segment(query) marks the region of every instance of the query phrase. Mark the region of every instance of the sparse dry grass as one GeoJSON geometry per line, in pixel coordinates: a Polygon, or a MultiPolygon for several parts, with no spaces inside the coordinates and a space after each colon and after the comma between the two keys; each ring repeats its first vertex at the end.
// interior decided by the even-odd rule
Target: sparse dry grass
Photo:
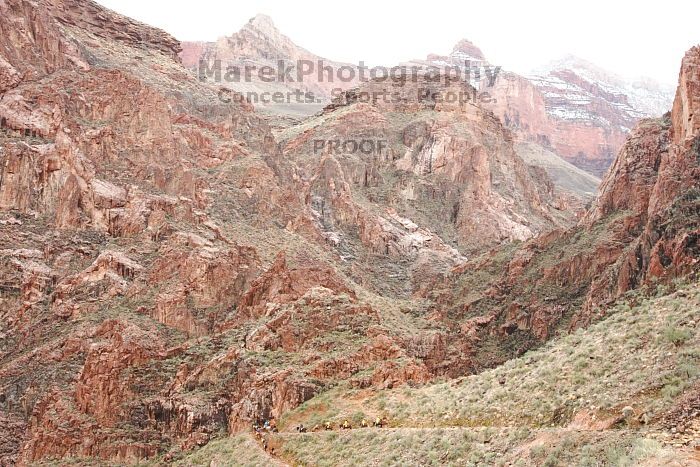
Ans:
{"type": "Polygon", "coordinates": [[[491,370],[445,383],[414,389],[407,388],[377,393],[364,402],[369,413],[386,415],[395,425],[412,426],[511,426],[516,425],[539,426],[563,426],[571,420],[571,415],[583,409],[615,415],[622,406],[631,405],[639,412],[654,413],[666,407],[669,401],[698,379],[698,361],[700,357],[700,334],[694,324],[700,310],[700,288],[696,285],[666,297],[649,299],[632,308],[623,303],[610,312],[611,316],[587,329],[581,329],[491,370]]]}
{"type": "Polygon", "coordinates": [[[215,440],[209,443],[201,449],[189,455],[182,460],[172,464],[183,467],[210,466],[215,465],[219,467],[248,466],[281,466],[285,464],[278,462],[263,451],[259,444],[249,434],[242,434],[237,436],[215,440]]]}
{"type": "Polygon", "coordinates": [[[574,414],[587,412],[588,422],[619,417],[622,407],[632,406],[637,416],[644,412],[651,417],[669,408],[677,396],[698,380],[698,361],[700,357],[700,336],[696,324],[700,309],[700,285],[692,284],[668,296],[641,300],[636,306],[618,304],[608,318],[590,327],[553,341],[541,348],[489,371],[452,381],[413,389],[405,387],[384,391],[354,390],[338,387],[305,403],[287,417],[308,426],[327,420],[339,421],[360,412],[368,418],[384,415],[392,429],[305,434],[279,434],[287,460],[304,465],[463,465],[566,465],[599,466],[662,465],[689,454],[667,449],[646,435],[646,431],[634,421],[615,430],[596,431],[568,426],[574,414]]]}
{"type": "Polygon", "coordinates": [[[649,465],[665,465],[675,455],[655,441],[639,437],[627,432],[602,433],[593,431],[578,432],[555,429],[530,430],[521,428],[449,428],[417,429],[404,428],[377,430],[370,429],[314,434],[282,434],[277,437],[283,444],[281,456],[292,465],[315,466],[397,466],[410,465],[433,466],[504,466],[508,465],[527,466],[627,466],[640,465],[645,461],[649,465]]]}

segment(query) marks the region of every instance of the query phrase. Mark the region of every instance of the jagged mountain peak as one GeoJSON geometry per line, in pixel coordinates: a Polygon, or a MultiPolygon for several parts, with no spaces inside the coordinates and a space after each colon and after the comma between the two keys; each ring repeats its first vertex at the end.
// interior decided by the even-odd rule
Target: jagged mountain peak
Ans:
{"type": "Polygon", "coordinates": [[[219,39],[220,45],[228,50],[225,55],[230,55],[244,57],[251,59],[261,59],[265,60],[274,59],[294,60],[303,59],[314,59],[318,58],[310,52],[296,44],[276,27],[271,17],[265,14],[257,14],[246,23],[240,30],[229,37],[219,39]]]}
{"type": "Polygon", "coordinates": [[[485,60],[484,55],[480,48],[468,39],[461,39],[454,47],[452,53],[452,57],[460,56],[463,58],[467,58],[477,60],[485,60]]]}
{"type": "Polygon", "coordinates": [[[257,30],[267,35],[273,35],[271,34],[279,35],[280,32],[275,25],[273,19],[269,15],[263,14],[258,14],[250,19],[246,26],[251,26],[257,30]]]}
{"type": "MultiPolygon", "coordinates": [[[[693,373],[700,336],[694,311],[700,308],[700,223],[700,48],[686,54],[671,116],[642,121],[630,135],[589,210],[560,186],[591,193],[599,181],[557,160],[553,150],[599,155],[600,144],[625,135],[630,97],[565,69],[535,83],[509,72],[477,89],[451,73],[392,73],[383,79],[334,79],[341,64],[327,61],[305,80],[286,72],[315,57],[278,32],[269,16],[258,15],[229,37],[183,46],[183,63],[199,64],[196,74],[174,59],[181,45],[171,36],[81,0],[0,0],[0,443],[0,465],[217,464],[232,459],[245,465],[384,463],[421,464],[437,459],[447,465],[497,461],[528,465],[621,462],[650,465],[690,465],[695,457],[700,376],[693,373]],[[342,94],[317,113],[304,116],[318,102],[307,95],[333,97],[342,94]],[[482,106],[475,93],[492,92],[493,107],[482,106]],[[271,105],[258,114],[255,103],[287,105],[285,116],[271,105]]],[[[414,63],[422,65],[494,71],[473,43],[462,40],[452,54],[414,63]]]]}

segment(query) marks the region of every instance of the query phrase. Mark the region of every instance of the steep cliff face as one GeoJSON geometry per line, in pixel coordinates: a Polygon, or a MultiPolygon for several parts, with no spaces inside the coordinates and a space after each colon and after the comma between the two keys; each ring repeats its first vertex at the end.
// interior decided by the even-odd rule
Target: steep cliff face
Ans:
{"type": "Polygon", "coordinates": [[[75,27],[99,37],[134,47],[140,47],[155,50],[175,60],[181,50],[179,41],[163,31],[123,16],[111,11],[92,1],[88,2],[80,0],[51,0],[43,3],[48,9],[48,13],[60,23],[69,27],[75,27]]]}
{"type": "Polygon", "coordinates": [[[546,175],[525,165],[515,153],[510,135],[491,113],[470,102],[451,101],[449,97],[474,91],[460,80],[445,77],[447,83],[435,83],[424,77],[404,77],[387,82],[376,81],[346,93],[322,114],[282,133],[285,156],[300,160],[300,168],[310,179],[306,199],[315,211],[327,237],[337,238],[337,249],[347,249],[353,236],[348,229],[358,227],[359,241],[373,250],[399,256],[411,255],[424,249],[451,250],[445,244],[455,242],[469,253],[504,242],[528,239],[555,226],[567,224],[566,214],[557,210],[551,183],[546,175]],[[354,147],[364,142],[369,150],[365,153],[354,147]],[[320,157],[321,169],[316,169],[320,157]]]}
{"type": "Polygon", "coordinates": [[[23,79],[35,79],[63,68],[68,68],[85,70],[89,68],[85,49],[80,51],[79,43],[65,31],[73,28],[77,28],[101,39],[110,40],[132,47],[142,47],[159,51],[175,60],[181,49],[178,41],[164,32],[116,14],[91,1],[65,0],[42,1],[33,3],[20,0],[7,0],[0,5],[0,11],[5,20],[2,25],[2,61],[0,61],[0,91],[4,91],[19,83],[23,79]]]}
{"type": "Polygon", "coordinates": [[[570,56],[550,64],[528,78],[544,97],[546,112],[551,122],[551,128],[548,135],[552,147],[568,161],[597,175],[602,175],[614,160],[618,150],[637,121],[645,117],[658,117],[669,110],[673,94],[672,88],[660,85],[649,80],[630,82],[617,77],[577,57],[570,56]]]}
{"type": "MultiPolygon", "coordinates": [[[[233,232],[216,218],[232,203],[243,211],[243,199],[252,199],[245,185],[229,186],[227,177],[245,177],[245,173],[270,173],[265,157],[274,157],[278,151],[268,127],[246,103],[224,102],[214,89],[192,78],[178,62],[179,43],[162,32],[114,14],[90,1],[2,1],[0,50],[3,88],[0,97],[0,268],[2,277],[0,367],[1,408],[9,423],[1,425],[2,438],[16,440],[3,449],[1,463],[28,463],[49,457],[89,456],[127,462],[157,454],[179,437],[184,444],[199,442],[215,429],[229,426],[222,407],[205,401],[195,410],[185,402],[157,398],[171,376],[167,370],[153,380],[141,375],[158,375],[158,364],[182,353],[176,347],[191,337],[207,335],[232,316],[241,298],[264,268],[257,251],[228,237],[233,232]],[[143,443],[133,443],[133,434],[142,428],[143,443]]],[[[276,178],[267,179],[266,190],[275,190],[276,178]]]]}
{"type": "MultiPolygon", "coordinates": [[[[442,319],[461,317],[459,333],[475,341],[474,351],[480,355],[482,346],[492,348],[494,340],[500,349],[525,349],[536,339],[545,339],[559,329],[585,326],[602,316],[607,308],[628,291],[696,274],[700,263],[699,235],[700,223],[700,168],[697,149],[698,129],[692,117],[697,107],[698,58],[699,48],[690,49],[684,58],[673,111],[662,118],[641,121],[627,140],[602,184],[596,201],[577,226],[567,231],[554,231],[507,253],[495,251],[454,270],[456,274],[445,281],[446,288],[436,287],[429,288],[436,302],[449,309],[440,313],[442,319]],[[476,282],[471,273],[474,269],[493,274],[491,282],[476,282]]],[[[494,355],[482,353],[478,360],[482,361],[494,355]]]]}
{"type": "Polygon", "coordinates": [[[604,293],[615,296],[639,285],[654,280],[667,280],[687,274],[695,269],[699,260],[698,255],[700,200],[698,189],[700,177],[699,141],[700,131],[696,116],[700,103],[700,87],[700,49],[695,47],[686,53],[681,66],[678,89],[671,114],[665,116],[662,123],[641,128],[643,140],[629,140],[621,154],[628,157],[619,158],[604,182],[598,200],[585,222],[592,223],[616,210],[630,210],[639,216],[631,228],[641,228],[641,233],[623,259],[617,279],[601,278],[593,287],[604,293]]]}
{"type": "MultiPolygon", "coordinates": [[[[222,99],[219,88],[199,81],[177,61],[177,44],[165,34],[109,12],[86,0],[67,3],[25,0],[0,2],[2,89],[0,107],[0,399],[2,451],[0,463],[25,465],[50,458],[86,457],[125,464],[160,454],[177,454],[203,444],[218,433],[242,430],[255,420],[279,416],[341,379],[359,387],[384,387],[428,379],[445,371],[441,358],[445,341],[419,317],[404,317],[403,307],[374,294],[380,274],[368,278],[364,264],[392,264],[386,245],[404,252],[429,243],[441,262],[437,268],[428,253],[417,263],[426,277],[448,269],[462,259],[460,253],[393,212],[385,225],[370,211],[356,218],[366,224],[357,258],[340,259],[307,200],[309,180],[302,176],[308,167],[322,172],[330,167],[319,162],[309,165],[282,157],[270,129],[246,101],[222,99]],[[392,323],[416,320],[408,329],[392,323]],[[372,236],[389,235],[381,246],[372,236]]],[[[409,297],[414,285],[396,292],[409,297]]]]}
{"type": "Polygon", "coordinates": [[[629,82],[613,75],[590,63],[572,56],[550,64],[529,76],[522,76],[502,69],[496,73],[497,64],[490,64],[478,47],[466,40],[460,42],[449,56],[430,55],[427,60],[411,62],[420,65],[469,69],[472,82],[480,91],[488,93],[490,99],[484,103],[519,140],[539,145],[596,176],[602,176],[614,159],[629,133],[639,119],[646,117],[658,117],[669,110],[673,97],[673,89],[648,80],[629,82]]]}
{"type": "Polygon", "coordinates": [[[679,86],[676,93],[671,116],[673,123],[673,139],[675,143],[688,147],[693,145],[700,131],[700,116],[697,111],[700,107],[700,79],[698,73],[700,66],[700,49],[696,46],[687,53],[683,60],[679,80],[679,86]]]}
{"type": "MultiPolygon", "coordinates": [[[[668,120],[643,122],[627,143],[593,208],[575,229],[549,231],[572,221],[545,173],[524,163],[514,150],[512,135],[488,109],[445,98],[452,92],[473,91],[460,82],[430,83],[400,79],[349,91],[321,114],[275,135],[247,101],[223,99],[219,86],[199,81],[177,61],[177,44],[166,34],[109,12],[89,1],[0,0],[0,209],[0,465],[86,458],[85,463],[135,463],[161,455],[166,463],[215,438],[250,428],[251,422],[279,418],[317,394],[342,383],[357,390],[384,389],[477,371],[540,343],[566,325],[583,325],[596,317],[597,309],[630,288],[657,278],[665,280],[697,270],[698,186],[698,48],[685,58],[674,112],[668,120]],[[363,101],[363,92],[390,94],[394,98],[363,101]],[[498,247],[481,256],[479,249],[498,247]]],[[[243,48],[253,56],[296,52],[259,17],[239,39],[246,43],[275,36],[274,41],[243,48]]],[[[454,52],[476,58],[478,51],[464,42],[454,52]]]]}

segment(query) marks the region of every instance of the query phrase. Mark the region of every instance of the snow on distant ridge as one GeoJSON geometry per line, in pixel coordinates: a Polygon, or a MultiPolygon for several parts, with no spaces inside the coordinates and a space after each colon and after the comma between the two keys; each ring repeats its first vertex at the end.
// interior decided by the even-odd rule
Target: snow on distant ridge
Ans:
{"type": "Polygon", "coordinates": [[[527,77],[543,92],[548,102],[548,112],[553,116],[565,119],[582,119],[583,112],[575,111],[563,103],[565,93],[569,104],[575,105],[585,103],[584,96],[589,99],[603,99],[624,113],[626,118],[633,121],[643,117],[655,117],[661,115],[670,109],[674,96],[674,87],[660,84],[648,78],[628,80],[615,75],[590,62],[572,55],[568,55],[537,69],[527,77]],[[572,72],[587,85],[583,87],[579,84],[561,79],[563,72],[572,72]],[[555,96],[561,90],[562,98],[555,96]],[[573,100],[572,93],[578,95],[573,100]],[[596,94],[595,90],[603,91],[596,94]],[[558,106],[556,101],[562,101],[558,106]]]}

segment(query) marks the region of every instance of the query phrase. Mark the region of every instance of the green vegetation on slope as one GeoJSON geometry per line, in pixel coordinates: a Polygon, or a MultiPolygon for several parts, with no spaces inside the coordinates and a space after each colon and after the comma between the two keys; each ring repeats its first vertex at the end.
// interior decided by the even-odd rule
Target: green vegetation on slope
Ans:
{"type": "Polygon", "coordinates": [[[511,461],[525,465],[638,465],[646,459],[647,465],[661,465],[674,456],[687,454],[669,451],[654,439],[654,420],[671,408],[683,392],[699,381],[700,337],[696,323],[700,315],[700,284],[694,283],[667,296],[646,298],[634,297],[635,305],[622,303],[609,310],[610,317],[586,329],[580,329],[494,369],[452,381],[415,388],[374,391],[337,388],[306,402],[285,419],[310,425],[319,420],[355,420],[357,413],[370,418],[383,415],[392,428],[381,430],[354,430],[339,433],[279,434],[285,458],[306,465],[434,465],[496,465],[511,461]],[[633,417],[622,416],[631,407],[633,417]]]}

